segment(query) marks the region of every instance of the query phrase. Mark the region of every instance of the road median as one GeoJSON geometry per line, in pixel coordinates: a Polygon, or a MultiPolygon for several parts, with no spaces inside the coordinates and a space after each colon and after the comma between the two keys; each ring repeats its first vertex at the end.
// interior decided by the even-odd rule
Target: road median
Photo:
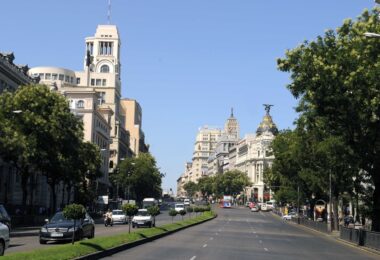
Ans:
{"type": "Polygon", "coordinates": [[[213,212],[205,212],[202,214],[192,218],[186,218],[182,221],[172,223],[153,228],[143,228],[129,233],[125,233],[117,235],[84,240],[77,242],[73,245],[69,244],[59,245],[52,247],[34,250],[28,252],[12,253],[6,256],[2,259],[99,259],[116,253],[160,238],[189,227],[214,219],[217,215],[213,212]]]}

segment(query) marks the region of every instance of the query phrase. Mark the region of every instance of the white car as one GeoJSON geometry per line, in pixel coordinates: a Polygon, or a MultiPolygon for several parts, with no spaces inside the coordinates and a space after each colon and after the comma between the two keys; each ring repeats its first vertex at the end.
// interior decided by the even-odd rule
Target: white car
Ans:
{"type": "Polygon", "coordinates": [[[139,209],[137,214],[133,217],[132,222],[132,226],[137,228],[141,226],[143,226],[152,227],[154,223],[153,222],[153,217],[148,213],[147,209],[139,209]]]}
{"type": "Polygon", "coordinates": [[[296,217],[296,213],[295,212],[291,212],[287,214],[282,216],[282,219],[285,220],[290,220],[295,217],[296,217]]]}
{"type": "Polygon", "coordinates": [[[178,212],[182,211],[180,210],[185,210],[185,205],[182,203],[176,203],[174,209],[178,212]]]}
{"type": "Polygon", "coordinates": [[[251,212],[258,212],[259,210],[258,206],[254,206],[251,208],[251,212]]]}
{"type": "Polygon", "coordinates": [[[10,232],[8,226],[2,223],[0,223],[0,256],[4,255],[5,249],[7,249],[9,245],[10,239],[10,232]]]}
{"type": "Polygon", "coordinates": [[[269,209],[266,203],[262,203],[261,206],[261,211],[264,211],[262,212],[267,211],[269,210],[269,209]]]}
{"type": "Polygon", "coordinates": [[[190,206],[190,199],[184,199],[184,205],[186,206],[190,206]]]}
{"type": "Polygon", "coordinates": [[[112,220],[115,225],[115,223],[119,223],[126,224],[128,221],[127,216],[125,214],[122,210],[113,210],[112,213],[112,220]]]}

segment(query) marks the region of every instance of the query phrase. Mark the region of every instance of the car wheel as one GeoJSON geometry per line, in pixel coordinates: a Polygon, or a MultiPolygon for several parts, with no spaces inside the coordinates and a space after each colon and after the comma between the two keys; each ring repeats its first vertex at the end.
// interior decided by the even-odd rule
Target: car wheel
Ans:
{"type": "Polygon", "coordinates": [[[91,239],[94,238],[95,234],[95,229],[93,228],[89,237],[87,238],[91,239]]]}
{"type": "Polygon", "coordinates": [[[46,244],[47,242],[47,241],[40,239],[39,238],[39,243],[42,244],[46,244]]]}
{"type": "Polygon", "coordinates": [[[3,241],[0,241],[0,256],[3,256],[4,254],[5,249],[5,245],[3,241]]]}

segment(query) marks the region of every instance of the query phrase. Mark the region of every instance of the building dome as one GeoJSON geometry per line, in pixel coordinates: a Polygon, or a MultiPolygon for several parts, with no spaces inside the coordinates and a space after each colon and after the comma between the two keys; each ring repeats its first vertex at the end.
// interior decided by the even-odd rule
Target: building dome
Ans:
{"type": "Polygon", "coordinates": [[[256,131],[256,133],[258,136],[265,132],[270,132],[274,135],[276,135],[278,132],[277,126],[275,124],[272,119],[272,118],[269,113],[271,105],[263,105],[265,106],[266,114],[263,118],[263,119],[256,131]]]}

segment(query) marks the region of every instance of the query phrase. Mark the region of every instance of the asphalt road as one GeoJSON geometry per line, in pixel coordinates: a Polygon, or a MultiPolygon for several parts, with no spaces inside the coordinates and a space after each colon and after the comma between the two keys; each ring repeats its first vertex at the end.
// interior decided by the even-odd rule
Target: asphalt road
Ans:
{"type": "MultiPolygon", "coordinates": [[[[32,236],[11,237],[10,243],[10,247],[6,250],[6,254],[14,252],[23,252],[33,250],[37,248],[43,248],[50,247],[58,245],[63,243],[51,242],[47,243],[49,244],[43,245],[39,244],[39,237],[35,235],[30,235],[32,236]]],[[[95,224],[95,237],[108,236],[128,232],[128,224],[116,224],[111,227],[105,227],[104,224],[95,224]]],[[[172,222],[172,218],[168,215],[168,211],[166,210],[156,217],[156,225],[158,226],[172,222]]],[[[176,216],[174,220],[175,221],[181,220],[181,216],[176,216]]],[[[131,225],[131,230],[133,229],[131,225]]]]}
{"type": "Polygon", "coordinates": [[[254,213],[245,208],[236,208],[234,209],[218,209],[218,218],[200,225],[189,228],[160,239],[127,250],[106,258],[113,259],[183,259],[187,260],[204,259],[218,260],[237,259],[241,260],[248,259],[296,259],[309,260],[332,259],[336,260],[341,259],[380,259],[380,256],[359,249],[353,246],[348,245],[326,235],[315,232],[284,221],[270,213],[258,212],[254,213]]]}

